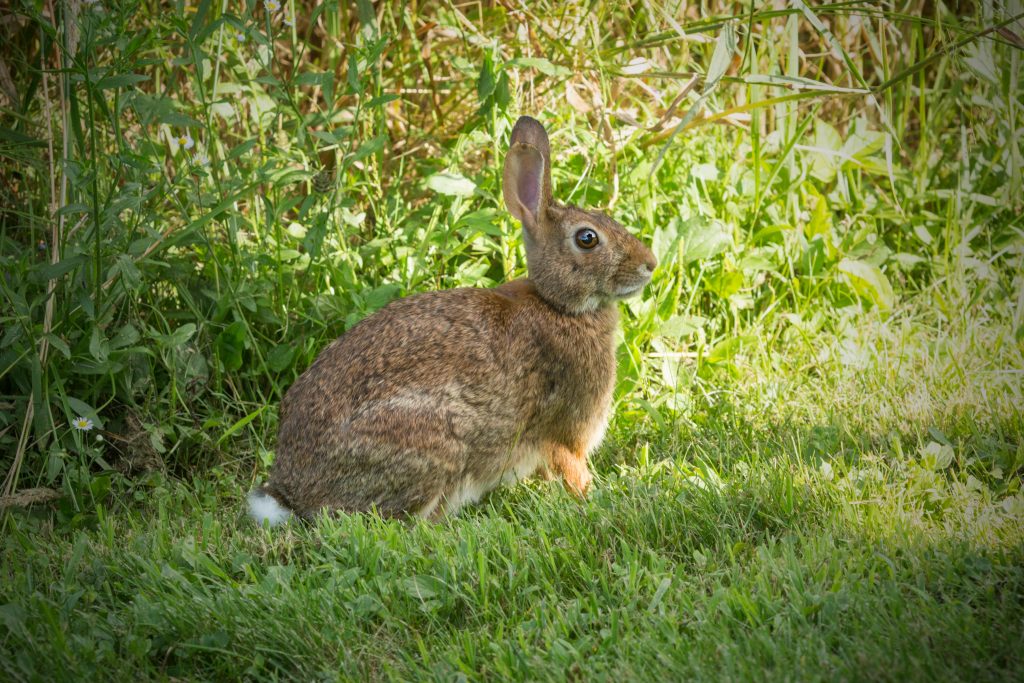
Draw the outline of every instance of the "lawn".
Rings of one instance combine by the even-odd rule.
[[[565,3],[238,3],[67,2],[0,9],[9,36],[0,57],[0,572],[0,680],[1021,680],[1024,676],[1024,291],[1022,20],[1020,3],[843,2]],[[551,135],[555,196],[611,214],[652,247],[660,263],[643,295],[623,303],[614,418],[593,460],[594,488],[582,502],[554,482],[531,480],[496,491],[438,524],[349,514],[261,529],[245,516],[245,496],[273,462],[280,396],[330,341],[398,296],[462,286],[489,287],[527,274],[522,239],[501,201],[500,165],[517,116],[537,115]]]

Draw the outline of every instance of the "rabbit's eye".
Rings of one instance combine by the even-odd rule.
[[[594,248],[599,242],[598,234],[593,229],[585,228],[576,232],[575,237],[576,245],[582,249],[588,250]]]

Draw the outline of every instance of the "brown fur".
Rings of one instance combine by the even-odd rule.
[[[607,216],[553,203],[550,194],[550,157],[546,132],[537,121],[523,116],[514,128],[504,174],[506,204],[524,224],[530,277],[489,289],[466,288],[421,294],[394,301],[329,345],[288,391],[282,403],[277,455],[265,491],[303,517],[323,509],[353,511],[376,509],[387,515],[419,514],[434,518],[508,479],[533,474],[537,469],[562,476],[567,488],[583,496],[591,483],[586,456],[599,442],[608,420],[615,377],[616,299],[639,292],[656,266],[652,252]],[[586,252],[574,244],[579,227],[590,227],[599,233],[599,246]]]

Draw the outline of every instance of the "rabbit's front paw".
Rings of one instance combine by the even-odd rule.
[[[585,498],[591,486],[592,476],[588,468],[585,453],[576,453],[562,446],[553,446],[550,461],[550,469],[556,473],[562,476],[564,485],[567,490],[581,498]]]
[[[582,466],[578,472],[574,472],[572,477],[566,475],[564,479],[566,487],[570,492],[582,498],[586,498],[590,491],[593,477],[589,470],[584,462]]]

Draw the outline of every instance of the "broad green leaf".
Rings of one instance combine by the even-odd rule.
[[[399,95],[392,93],[387,93],[376,97],[375,97],[368,101],[364,106],[367,108],[372,108],[381,107],[394,101],[400,99]]]
[[[495,85],[495,79],[492,60],[488,54],[484,60],[477,81],[477,89],[478,97],[481,102],[485,100],[493,93]]]
[[[743,284],[743,274],[737,271],[732,270],[730,271],[723,271],[714,276],[707,279],[706,284],[707,288],[722,298],[725,299],[737,293],[741,288]]]
[[[120,74],[103,78],[97,83],[95,87],[100,90],[120,88],[132,85],[144,81],[149,80],[149,76],[141,74],[130,73],[126,74]]]
[[[184,128],[202,128],[203,124],[195,118],[180,113],[175,111],[169,111],[158,116],[159,123],[166,124],[173,127]]]
[[[547,59],[535,57],[520,57],[508,61],[504,66],[527,67],[533,68],[548,76],[567,76],[571,74],[571,70],[563,66],[556,65]]]
[[[362,92],[362,84],[358,67],[358,60],[354,52],[350,52],[348,56],[347,82],[351,93],[356,94]]]
[[[109,344],[102,334],[98,326],[94,326],[90,335],[89,350],[94,359],[101,363],[107,361],[109,354]]]
[[[964,62],[975,75],[993,85],[998,86],[1001,82],[1000,68],[996,65],[995,50],[993,43],[987,40],[980,40],[972,43],[966,47],[965,52]]]
[[[804,226],[804,233],[809,240],[820,237],[829,257],[834,259],[836,255],[834,246],[831,238],[833,230],[832,214],[826,197],[813,190],[812,187],[810,194],[815,200],[809,220]]]
[[[427,575],[413,575],[403,580],[401,584],[407,595],[421,599],[429,599],[448,592],[448,586],[441,580],[433,576]]]
[[[467,197],[472,196],[477,186],[472,181],[457,173],[438,173],[429,177],[426,182],[427,187],[440,194],[446,195]]]
[[[299,74],[294,78],[293,83],[296,85],[308,86],[313,85],[323,85],[325,77],[333,78],[333,73],[322,71],[306,71]]]
[[[237,145],[231,149],[227,156],[228,161],[235,159],[249,151],[257,144],[258,140],[257,138],[251,138]]]
[[[71,355],[70,348],[64,340],[52,333],[46,333],[44,336],[52,347],[56,348],[66,359],[70,359]]]
[[[690,171],[691,177],[697,178],[706,181],[712,181],[717,180],[719,173],[717,165],[712,163],[706,163],[693,166]]]
[[[490,208],[485,208],[480,210],[471,212],[461,217],[456,225],[456,229],[466,232],[470,231],[475,232],[480,232],[497,237],[501,237],[503,233],[500,226],[496,220],[496,213],[494,209]]]
[[[921,450],[921,464],[926,468],[932,470],[943,470],[950,466],[954,460],[955,454],[951,445],[947,444],[941,444],[935,441],[931,441],[928,445]]]
[[[45,479],[48,484],[54,482],[57,476],[63,468],[64,461],[67,456],[65,452],[58,447],[51,446],[47,459],[46,468],[46,475]]]
[[[76,254],[63,259],[57,263],[40,266],[32,270],[31,277],[33,281],[40,282],[58,278],[66,274],[75,268],[87,262],[89,258],[80,254]]]
[[[357,13],[361,25],[371,30],[375,36],[377,29],[377,18],[375,9],[371,0],[356,0]]]
[[[900,265],[904,270],[910,270],[919,264],[925,262],[926,259],[914,254],[899,252],[892,255],[892,259]]]
[[[87,403],[75,397],[68,396],[66,398],[68,406],[74,414],[69,419],[80,416],[92,420],[95,428],[103,429],[104,425],[103,421],[93,407]]]
[[[844,157],[851,158],[863,162],[883,149],[885,142],[886,135],[879,131],[869,129],[867,119],[857,118],[851,131],[840,150]]]
[[[24,607],[16,602],[10,602],[0,606],[0,623],[3,623],[7,630],[8,634],[20,634],[23,630],[23,624],[25,623],[27,612]]]
[[[346,159],[346,161],[354,161],[363,159],[382,150],[384,147],[387,139],[385,135],[380,135],[362,143],[350,159]]]
[[[878,266],[862,261],[845,258],[838,265],[839,271],[845,275],[850,285],[856,293],[872,302],[884,311],[892,308],[895,297],[890,283],[885,275]]]
[[[927,227],[920,223],[916,223],[913,227],[914,234],[926,245],[931,245],[934,239],[933,235],[929,231]]]
[[[746,252],[742,258],[737,262],[737,268],[747,276],[750,277],[762,271],[771,271],[779,267],[780,263],[772,259],[772,256],[777,256],[780,250],[774,250],[763,248],[757,248]]]
[[[367,307],[370,312],[374,311],[384,306],[397,296],[401,289],[400,285],[394,284],[386,284],[372,290],[366,294],[364,300]]]
[[[151,331],[150,335],[161,347],[174,349],[186,343],[193,335],[197,328],[195,323],[186,323],[177,328],[169,334],[161,334]]]
[[[689,316],[677,315],[672,317],[661,325],[659,329],[659,335],[679,339],[684,337],[688,337],[703,327],[707,321],[706,318],[699,316]]]
[[[138,330],[131,323],[125,323],[117,332],[109,342],[111,350],[117,350],[136,343],[140,337]]]
[[[681,237],[679,227],[679,221],[675,220],[668,224],[662,224],[657,226],[652,237],[651,248],[659,263],[664,264],[671,262],[676,252],[676,244]]]
[[[680,233],[683,241],[684,264],[688,265],[694,262],[709,259],[727,250],[732,244],[732,234],[721,221],[708,219],[703,217],[695,217],[687,221]]]
[[[743,336],[729,337],[716,344],[708,353],[705,357],[706,362],[711,363],[715,363],[730,360],[740,353],[744,347],[752,345],[754,338],[748,334]]]
[[[811,148],[800,148],[806,150],[810,158],[811,164],[810,175],[823,183],[829,183],[833,180],[842,162],[840,155],[840,150],[843,144],[841,136],[832,126],[818,118],[815,122],[814,140]]]
[[[119,254],[110,274],[118,273],[123,277],[125,285],[130,289],[135,289],[141,284],[142,278],[142,274],[131,257],[126,254]]]
[[[503,111],[506,110],[511,100],[511,93],[508,75],[504,70],[498,76],[494,94],[494,101],[498,108]]]
[[[18,145],[37,146],[46,146],[45,142],[24,134],[23,132],[0,126],[0,140],[13,143]]]
[[[820,119],[816,119],[814,123],[815,131],[814,145],[817,147],[834,151],[838,151],[842,145],[842,138],[836,129],[826,122]]]
[[[236,321],[223,330],[218,336],[215,344],[216,352],[226,371],[231,372],[237,371],[242,365],[244,348],[245,348],[246,326],[243,321]]]
[[[209,369],[208,364],[204,355],[194,348],[190,346],[186,346],[175,350],[179,360],[179,364],[180,375],[186,384],[194,380],[205,380],[209,374]]]
[[[719,35],[705,79],[703,92],[708,93],[718,82],[729,68],[736,50],[736,38],[735,31],[731,22],[726,22]]]
[[[297,351],[296,347],[286,344],[281,344],[272,348],[267,356],[267,365],[273,372],[280,372],[292,365]]]
[[[188,35],[190,40],[194,40],[196,36],[204,26],[204,22],[210,7],[210,0],[201,0],[192,19]]]

